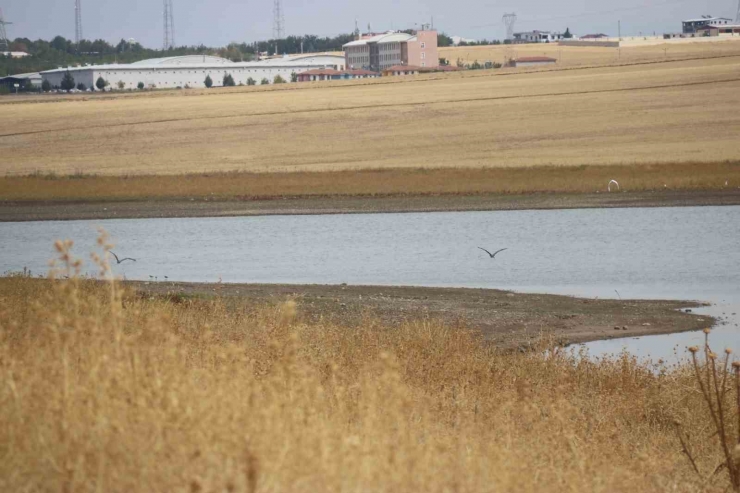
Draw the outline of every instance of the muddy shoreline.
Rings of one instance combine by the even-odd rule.
[[[328,320],[348,327],[357,326],[370,317],[392,326],[407,320],[431,319],[440,320],[451,327],[462,326],[480,330],[487,340],[503,348],[527,348],[543,335],[551,337],[559,344],[566,345],[598,340],[632,337],[698,330],[713,325],[715,321],[712,317],[692,314],[680,309],[704,306],[699,302],[662,300],[600,300],[557,295],[529,294],[490,289],[333,285],[236,284],[204,283],[143,282],[126,281],[126,285],[145,296],[164,297],[178,303],[190,297],[222,297],[230,301],[256,305],[275,304],[288,300],[296,300],[300,317],[305,321]]]
[[[219,201],[198,199],[83,202],[0,202],[0,222],[109,219],[254,216],[271,215],[386,213],[464,211],[529,210],[595,208],[662,207],[740,205],[740,189],[703,191],[663,191],[575,194],[556,193],[459,195],[369,196],[287,197],[259,200],[237,200]]]

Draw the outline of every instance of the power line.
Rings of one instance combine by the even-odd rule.
[[[174,26],[174,20],[172,0],[163,0],[164,4],[163,21],[164,21],[163,38],[163,50],[168,50],[175,47]]]
[[[10,47],[6,31],[5,26],[13,23],[5,21],[3,15],[1,7],[0,9],[0,48],[3,51],[10,51]]]
[[[81,11],[81,0],[75,0],[75,41],[77,49],[79,49],[79,45],[83,38],[82,22]]]
[[[273,19],[273,39],[277,40],[279,39],[283,39],[285,35],[284,28],[284,17],[281,0],[274,0],[273,9],[274,18]]]

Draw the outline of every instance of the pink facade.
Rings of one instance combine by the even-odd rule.
[[[411,66],[433,68],[438,67],[439,63],[437,40],[437,31],[429,30],[431,31],[418,31],[415,35],[415,40],[406,42],[406,56],[404,60],[405,64]]]

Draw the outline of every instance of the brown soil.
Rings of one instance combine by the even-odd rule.
[[[128,286],[136,289],[146,296],[168,296],[174,303],[190,296],[221,296],[229,300],[242,299],[249,304],[262,305],[293,299],[298,303],[300,316],[309,321],[323,319],[351,327],[373,318],[392,324],[422,318],[442,320],[449,325],[471,327],[482,331],[488,340],[503,347],[524,349],[544,335],[553,337],[556,342],[563,345],[605,339],[641,336],[695,330],[710,326],[714,321],[711,317],[694,315],[678,309],[699,306],[697,302],[677,301],[614,300],[587,299],[555,295],[523,294],[505,291],[485,289],[328,285],[284,285],[147,282],[126,282]]]
[[[659,207],[725,205],[740,205],[740,189],[701,191],[666,191],[580,194],[545,193],[510,195],[505,194],[477,195],[439,195],[368,197],[332,197],[282,198],[267,200],[223,201],[191,200],[110,202],[0,202],[0,222],[23,221],[134,218],[155,218],[241,216],[303,214],[382,213],[401,212],[466,211],[632,207]]]

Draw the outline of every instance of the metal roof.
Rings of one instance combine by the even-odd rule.
[[[700,18],[690,19],[682,21],[682,22],[686,23],[691,22],[708,22],[720,20],[729,21],[733,21],[733,19],[721,17],[707,17],[705,18]]]
[[[186,60],[182,60],[172,64],[171,59],[177,58],[181,59],[187,57],[173,57],[169,59],[151,59],[129,64],[89,65],[54,69],[41,72],[42,74],[64,72],[77,72],[87,70],[146,70],[157,69],[161,70],[176,69],[200,69],[223,70],[243,68],[288,68],[314,66],[319,67],[330,64],[330,60],[318,61],[302,60],[310,56],[295,58],[283,58],[267,61],[245,62],[232,62],[224,58],[206,56],[206,59],[211,58],[213,62],[199,63],[180,63]],[[344,64],[344,57],[335,55],[312,55],[312,57],[323,58],[329,58],[339,63]],[[202,55],[196,55],[195,58],[202,58]]]
[[[40,73],[26,73],[22,74],[19,74],[11,75],[4,77],[0,77],[0,80],[9,79],[41,79],[41,77]]]
[[[417,37],[406,33],[393,32],[386,33],[367,38],[354,41],[344,44],[343,47],[362,46],[371,43],[379,43],[404,42],[411,41]]]

